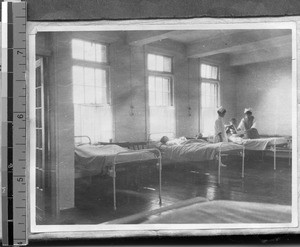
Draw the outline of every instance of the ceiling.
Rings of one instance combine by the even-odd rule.
[[[292,36],[291,29],[224,29],[222,30],[158,30],[154,31],[150,30],[146,31],[130,31],[126,32],[127,42],[131,45],[139,46],[146,45],[160,45],[164,42],[169,42],[171,47],[175,42],[179,48],[183,46],[187,57],[194,58],[198,58],[209,57],[217,55],[225,55],[230,58],[229,64],[233,66],[244,64],[283,58],[292,58]]]
[[[256,40],[256,41],[270,38],[275,37],[291,34],[291,30],[281,29],[283,30],[276,29],[254,30],[246,30],[236,29],[234,30],[200,30],[184,31],[172,33],[169,35],[169,39],[182,43],[186,44],[190,44],[212,39],[225,37],[226,36],[236,36],[238,35],[243,36],[247,36],[248,39],[252,40]]]

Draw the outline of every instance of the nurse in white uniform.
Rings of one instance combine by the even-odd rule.
[[[227,134],[226,134],[224,121],[223,119],[226,113],[226,109],[221,106],[217,109],[218,118],[215,122],[215,130],[214,141],[215,143],[220,142],[228,142]]]
[[[241,121],[237,129],[238,131],[242,131],[245,139],[254,139],[259,138],[259,134],[257,130],[256,123],[256,121],[253,115],[252,114],[252,109],[250,108],[246,108],[244,111],[244,117]]]

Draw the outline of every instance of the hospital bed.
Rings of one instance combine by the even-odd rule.
[[[216,160],[218,161],[218,184],[220,184],[221,177],[222,157],[230,155],[230,154],[235,155],[237,154],[242,157],[242,177],[244,177],[244,164],[245,150],[244,146],[230,142],[210,143],[204,140],[194,139],[190,139],[185,142],[179,145],[171,145],[157,144],[157,146],[160,150],[162,154],[163,162],[196,162]]]
[[[102,143],[92,144],[91,139],[87,136],[75,136],[75,172],[77,178],[96,175],[108,176],[112,177],[113,183],[113,200],[114,210],[117,210],[116,199],[116,177],[120,167],[125,168],[128,166],[135,164],[153,164],[154,161],[158,167],[159,173],[159,203],[162,204],[161,195],[161,172],[162,168],[161,161],[161,152],[158,148],[145,149],[146,146],[141,143],[131,143],[127,142],[119,143]]]
[[[244,139],[240,137],[231,136],[229,139],[231,142],[242,145],[244,146],[245,150],[258,151],[271,151],[273,154],[273,162],[274,170],[276,170],[276,166],[277,156],[278,151],[287,152],[289,155],[289,165],[290,163],[290,158],[292,151],[291,147],[291,143],[292,139],[288,137],[267,137],[256,139]]]

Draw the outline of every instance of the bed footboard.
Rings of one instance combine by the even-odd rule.
[[[244,178],[244,174],[245,156],[245,149],[244,145],[239,145],[241,146],[235,149],[229,150],[222,150],[222,147],[223,143],[221,143],[219,149],[219,151],[217,156],[218,162],[218,184],[220,184],[221,180],[221,172],[222,162],[221,158],[226,155],[234,151],[234,152],[238,151],[240,156],[242,157],[242,173],[241,177]]]
[[[162,203],[161,192],[162,178],[161,174],[162,170],[161,155],[160,149],[155,148],[151,149],[131,150],[117,153],[114,157],[111,169],[111,175],[113,179],[113,200],[114,210],[118,209],[117,208],[116,199],[116,167],[120,164],[124,163],[123,161],[119,162],[117,158],[128,155],[132,155],[139,154],[137,155],[146,154],[152,154],[153,156],[152,160],[157,160],[157,164],[159,171],[159,204],[161,207]]]

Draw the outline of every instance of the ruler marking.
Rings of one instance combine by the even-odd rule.
[[[26,52],[26,2],[5,2],[2,2],[2,22],[5,27],[2,36],[3,49],[2,64],[7,64],[5,76],[2,77],[2,87],[5,91],[1,99],[7,102],[1,106],[5,121],[2,125],[2,132],[6,130],[7,134],[2,140],[1,148],[2,148],[2,175],[2,199],[3,197],[2,213],[3,245],[21,245],[27,243],[26,224],[26,181],[26,172],[26,160],[22,156],[26,155],[25,143],[22,142],[27,137],[23,130],[26,130],[26,120],[14,114],[26,114],[26,111],[18,113],[14,112],[14,108],[21,109],[26,106],[25,66]],[[18,169],[14,169],[13,164],[15,164]],[[21,212],[22,218],[19,218]],[[23,174],[15,174],[19,172]]]

